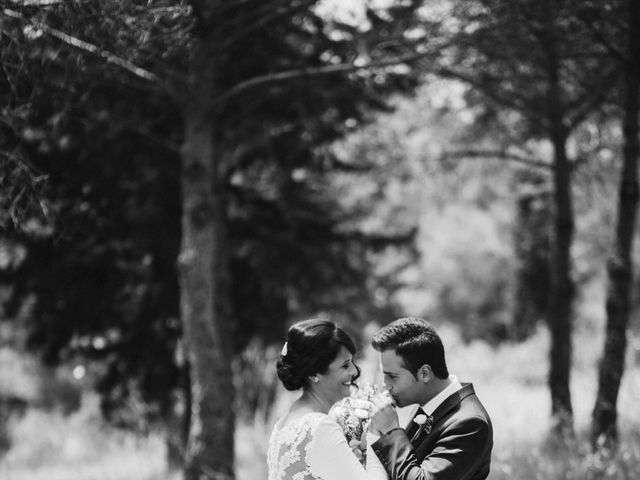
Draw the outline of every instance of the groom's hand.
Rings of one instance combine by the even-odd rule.
[[[394,407],[393,401],[388,394],[378,396],[373,399],[374,407],[371,422],[371,426],[374,431],[379,434],[384,434],[396,428],[400,428],[397,413]]]

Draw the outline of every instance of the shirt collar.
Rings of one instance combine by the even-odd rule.
[[[444,389],[434,397],[421,407],[427,415],[432,415],[435,410],[451,395],[460,390],[462,386],[458,379],[455,375],[449,375],[449,379],[451,383]]]

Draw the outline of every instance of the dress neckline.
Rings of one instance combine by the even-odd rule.
[[[299,415],[294,418],[290,418],[290,415],[288,414],[279,419],[274,426],[276,430],[282,430],[288,427],[297,425],[301,423],[301,420],[305,419],[311,416],[322,416],[324,417],[328,415],[321,412],[313,411],[309,411]]]

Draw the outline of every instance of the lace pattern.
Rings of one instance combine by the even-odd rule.
[[[315,412],[303,415],[280,428],[278,424],[274,428],[270,439],[267,457],[268,469],[268,480],[321,480],[311,472],[308,460],[310,447],[314,430],[326,415]]]

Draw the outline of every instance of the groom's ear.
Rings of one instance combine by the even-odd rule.
[[[425,383],[429,381],[432,378],[433,374],[431,367],[427,364],[424,364],[419,368],[416,377],[417,375],[418,381],[419,380]]]

